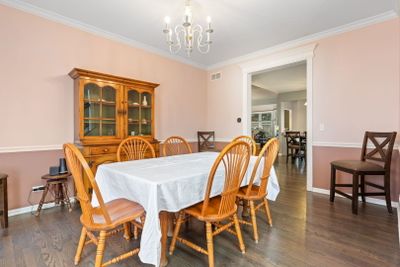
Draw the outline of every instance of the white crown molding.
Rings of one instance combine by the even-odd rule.
[[[366,197],[366,202],[368,203],[375,204],[383,206],[386,206],[386,201],[382,199],[373,198],[369,197]],[[312,190],[313,193],[317,193],[326,195],[330,195],[330,190],[326,189],[318,188],[313,187]],[[399,209],[399,202],[391,201],[392,207]],[[343,198],[345,197],[337,194],[334,196],[337,197]],[[359,197],[359,200],[361,200],[361,197]],[[351,195],[351,193],[348,194]]]
[[[321,39],[362,28],[371,25],[383,22],[388,20],[393,19],[399,16],[395,11],[389,11],[378,15],[363,19],[347,24],[324,31],[317,33],[305,36],[301,38],[290,41],[274,46],[231,59],[214,64],[207,67],[207,70],[211,71],[228,65],[237,64],[243,62],[270,55],[274,53],[300,46],[304,45],[308,43],[315,42]]]
[[[56,150],[62,150],[63,145],[61,144],[57,145],[51,145],[31,146],[26,146],[6,147],[0,147],[0,154],[3,153],[7,153],[26,152],[47,151]]]
[[[73,19],[63,16],[54,12],[49,11],[19,0],[0,0],[0,4],[20,10],[46,19],[79,29],[86,32],[114,41],[123,43],[133,47],[141,49],[151,53],[177,61],[181,63],[205,70],[206,66],[177,55],[173,55],[168,52],[162,50],[154,47],[123,36],[118,34],[113,33]]]
[[[394,6],[395,4],[395,10],[400,17],[400,0],[393,0],[395,1]]]
[[[362,148],[362,143],[349,143],[341,142],[343,143],[337,142],[321,142],[315,141],[314,143],[313,141],[313,146],[320,147],[329,147],[348,148]],[[394,146],[394,150],[399,149],[400,149],[400,146],[396,144]],[[368,145],[368,148],[374,148],[374,146],[372,145]]]

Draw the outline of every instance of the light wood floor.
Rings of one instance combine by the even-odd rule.
[[[264,213],[259,213],[258,220],[260,243],[256,245],[252,239],[251,227],[241,226],[245,240],[246,254],[242,255],[237,246],[236,238],[228,233],[224,233],[214,238],[216,266],[376,266],[400,266],[400,251],[397,233],[397,214],[389,215],[385,207],[369,204],[364,205],[360,203],[359,215],[352,215],[350,200],[337,198],[333,206],[329,201],[328,196],[314,193],[306,193],[304,167],[300,164],[287,164],[282,159],[276,166],[281,187],[281,192],[276,202],[270,202],[274,226],[271,228],[267,226]],[[56,208],[44,210],[39,218],[26,214],[10,218],[10,227],[6,230],[0,230],[0,266],[21,267],[52,266],[50,267],[73,266],[73,260],[81,227],[79,222],[80,210],[76,206],[72,213]],[[207,257],[178,244],[174,256],[169,256],[169,266],[207,266]],[[138,245],[138,241],[126,241],[120,236],[110,238],[106,246],[106,259],[130,247]],[[184,234],[205,247],[204,228],[199,222],[192,221],[190,229],[186,229]],[[80,266],[92,266],[95,255],[95,247],[90,245],[85,248]],[[114,266],[144,266],[137,257],[133,257]]]

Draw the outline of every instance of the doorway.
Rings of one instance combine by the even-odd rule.
[[[302,105],[306,112],[306,125],[305,130],[307,133],[307,142],[306,146],[307,152],[307,156],[306,166],[307,172],[306,185],[307,191],[312,191],[312,139],[313,141],[312,127],[312,67],[314,51],[316,44],[312,44],[282,52],[277,52],[272,54],[266,55],[263,59],[259,59],[241,64],[243,79],[243,91],[242,130],[243,134],[252,136],[252,76],[260,73],[278,69],[287,66],[285,65],[305,63],[306,65],[306,83],[305,98],[302,104],[300,100],[297,104],[297,106]],[[285,116],[281,113],[283,107],[275,107],[275,116]],[[275,133],[281,131],[283,127],[275,127]],[[280,137],[281,144],[285,143],[281,134]],[[272,104],[270,108],[274,108]],[[292,112],[292,116],[294,116],[293,111]]]

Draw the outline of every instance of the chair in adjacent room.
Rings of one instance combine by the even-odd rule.
[[[199,131],[197,132],[198,140],[198,152],[207,151],[216,151],[215,138],[215,132],[213,131]]]
[[[129,223],[133,223],[137,227],[142,228],[142,224],[135,221],[138,219],[144,220],[145,211],[141,205],[135,202],[124,199],[116,199],[106,203],[104,202],[101,194],[92,172],[83,156],[77,147],[72,144],[64,144],[64,151],[68,167],[72,174],[77,192],[77,198],[81,206],[82,212],[80,220],[83,226],[74,261],[75,265],[79,263],[83,249],[86,244],[95,244],[97,247],[94,267],[101,267],[106,266],[120,261],[136,254],[139,252],[139,247],[107,261],[103,263],[103,256],[107,237],[120,231],[124,231]],[[89,196],[84,188],[83,179],[83,174],[87,177],[99,202],[99,207],[93,207]],[[126,236],[127,232],[125,231],[125,238],[129,240],[130,236]],[[94,235],[98,232],[98,236]]]
[[[123,140],[120,144],[117,151],[117,159],[120,163],[122,161],[133,160],[138,160],[146,158],[155,158],[155,151],[152,145],[145,139],[141,137],[133,136],[135,137],[129,137]]]
[[[336,193],[352,200],[352,212],[357,215],[358,211],[358,196],[360,195],[364,203],[365,201],[365,196],[385,196],[387,208],[389,213],[392,213],[390,190],[390,174],[392,154],[397,132],[370,132],[366,131],[364,136],[360,160],[340,160],[331,162],[331,174],[330,197],[330,201],[334,202],[335,193]],[[336,184],[336,171],[338,170],[352,175],[352,184]],[[365,176],[383,176],[383,186],[366,180]],[[348,187],[352,188],[352,196],[339,190],[335,187]],[[366,192],[366,186],[368,186],[379,189],[384,191],[376,192]],[[369,140],[374,148],[368,149]]]
[[[286,146],[286,161],[287,163],[290,156],[292,159],[297,156],[301,148],[300,139],[300,132],[298,131],[287,131],[285,132]]]
[[[252,137],[248,136],[241,135],[243,136],[239,136],[233,139],[232,142],[239,141],[237,140],[243,141],[249,144],[251,148],[251,155],[255,156],[257,151],[256,144],[256,143]]]
[[[163,156],[167,156],[183,154],[188,154],[192,153],[192,150],[189,144],[183,137],[177,136],[172,136],[168,138],[167,138],[162,145],[162,152]]]
[[[243,224],[250,225],[253,227],[253,234],[255,242],[258,243],[259,238],[258,234],[256,218],[256,211],[263,207],[266,214],[268,224],[272,227],[272,219],[269,207],[268,201],[266,197],[268,193],[267,190],[267,185],[271,170],[277,156],[279,149],[279,142],[277,138],[272,138],[265,145],[260,152],[253,169],[252,172],[249,184],[246,186],[240,188],[237,195],[238,200],[239,204],[241,202],[245,207],[249,202],[250,209],[251,221],[239,220],[239,222]],[[254,184],[260,164],[263,160],[262,173],[259,183]]]
[[[172,256],[175,249],[176,241],[178,241],[201,253],[208,255],[209,262],[209,266],[214,266],[214,254],[213,237],[226,230],[227,231],[237,236],[241,252],[245,253],[245,248],[242,237],[237,214],[236,196],[240,185],[248,167],[250,156],[250,146],[246,143],[242,141],[238,141],[229,144],[219,155],[215,161],[210,172],[204,198],[204,201],[180,211],[178,220],[175,227],[174,232],[169,251]],[[179,236],[180,226],[185,219],[185,215],[189,215],[205,223],[206,227],[207,250]],[[211,198],[211,194],[216,172],[219,167],[224,169],[225,176],[223,189],[222,193],[218,196]],[[230,221],[222,225],[221,221]],[[230,228],[235,225],[235,232]],[[214,231],[212,225],[216,228]]]

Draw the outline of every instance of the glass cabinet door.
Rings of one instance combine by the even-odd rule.
[[[128,110],[127,115],[128,113],[128,119],[127,117],[128,123],[128,128],[127,126],[128,131],[127,135],[130,136],[135,136],[140,134],[139,126],[140,114],[140,93],[137,91],[133,89],[129,89],[127,93]]]
[[[117,90],[112,86],[108,85],[104,86],[100,86],[95,83],[90,82],[85,84],[83,89],[84,93],[84,127],[84,136],[117,136],[116,127],[116,108]]]
[[[152,135],[152,97],[151,93],[145,92],[141,92],[130,87],[127,92],[127,103],[128,107],[127,118],[127,136],[148,136]]]
[[[152,97],[150,93],[145,92],[141,94],[142,101],[141,110],[141,134],[144,135],[152,135],[152,105],[151,100],[152,102]]]

